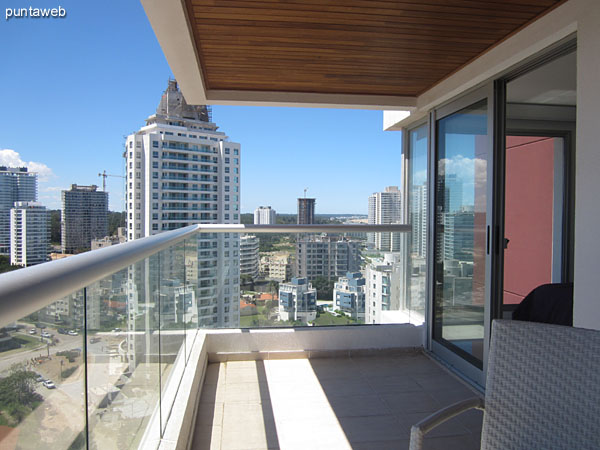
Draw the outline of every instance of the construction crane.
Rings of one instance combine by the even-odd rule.
[[[127,178],[125,176],[109,174],[106,173],[106,170],[104,170],[103,173],[100,173],[97,175],[103,177],[103,191],[106,191],[106,178],[109,177],[123,178],[123,179]]]

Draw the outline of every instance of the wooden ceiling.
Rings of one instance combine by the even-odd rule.
[[[399,96],[417,96],[465,64],[519,29],[565,0],[398,0],[184,0],[203,73],[206,88],[212,90],[295,92],[304,93],[390,95]]]

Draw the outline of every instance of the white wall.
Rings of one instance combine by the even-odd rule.
[[[262,329],[241,330],[237,329],[229,330],[211,330],[206,333],[209,338],[208,353],[262,353],[339,351],[360,350],[374,350],[422,347],[424,342],[424,327],[407,324],[397,324],[395,325],[314,327],[300,328]]]
[[[577,68],[577,122],[576,167],[575,246],[575,284],[574,325],[585,328],[600,329],[600,241],[598,237],[598,227],[600,227],[600,86],[600,0],[587,0],[578,2],[584,4],[577,13],[578,31]]]

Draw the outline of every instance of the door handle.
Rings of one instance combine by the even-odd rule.
[[[510,239],[506,238],[504,238],[503,241],[503,248],[506,249],[507,249],[508,245],[510,241]]]

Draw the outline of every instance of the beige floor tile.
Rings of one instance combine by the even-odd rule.
[[[224,399],[225,403],[259,403],[263,401],[269,401],[269,395],[266,383],[250,382],[246,382],[242,383],[227,383],[225,387],[225,394]]]
[[[222,363],[212,363],[207,366],[205,377],[204,384],[216,384],[220,377],[224,375],[225,369],[225,365]]]
[[[384,416],[348,417],[338,419],[348,439],[351,443],[383,440],[387,441],[396,440],[400,440],[409,438],[409,430],[404,428],[398,419],[394,416],[390,415]]]
[[[381,394],[381,396],[393,413],[404,414],[423,412],[435,412],[443,406],[426,392],[422,391],[420,392],[396,393],[391,393]]]
[[[200,403],[208,403],[223,402],[225,395],[225,382],[220,381],[216,384],[205,384],[202,390],[200,399]]]
[[[268,411],[263,411],[262,404],[246,404],[239,403],[235,404],[225,404],[223,415],[222,449],[249,449],[268,448],[278,445],[277,432],[274,425],[272,414]]]
[[[222,441],[222,428],[218,426],[204,426],[196,428],[193,441],[191,448],[194,450],[220,450]]]
[[[277,425],[277,430],[281,449],[325,449],[329,450],[336,449],[350,449],[351,447],[344,431],[337,420],[324,420],[318,416],[300,421],[289,419],[276,419]]]
[[[414,378],[408,375],[400,375],[394,374],[387,376],[376,376],[367,378],[369,384],[375,392],[380,393],[418,392],[424,389],[415,380]]]
[[[198,407],[197,419],[196,420],[197,426],[222,426],[223,410],[224,403],[211,403],[201,402]]]
[[[351,396],[330,398],[330,404],[333,411],[338,418],[345,417],[358,417],[378,415],[392,414],[392,412],[381,398],[377,395],[353,395]]]

